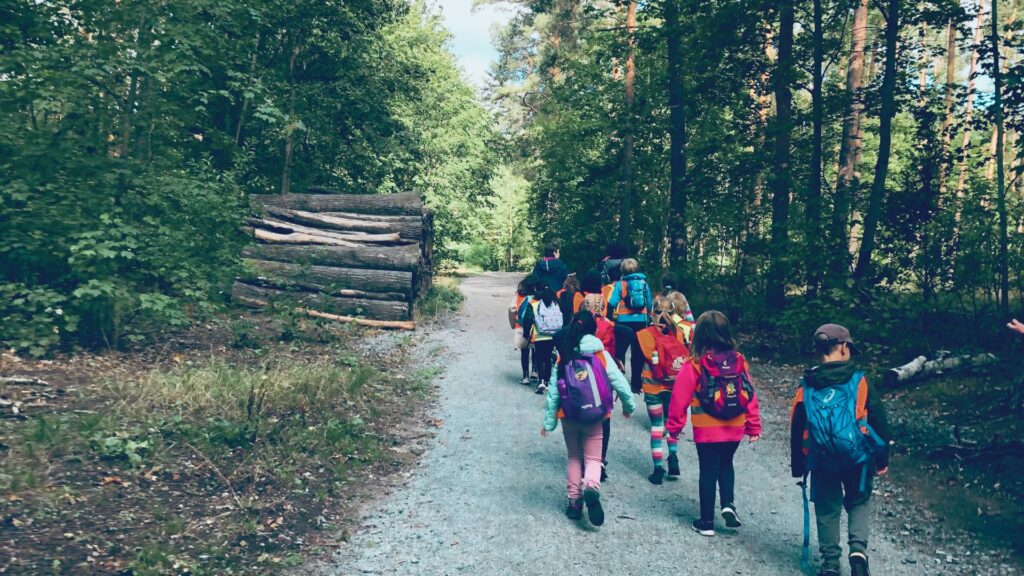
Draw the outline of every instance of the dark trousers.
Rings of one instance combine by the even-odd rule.
[[[722,506],[732,506],[734,502],[734,495],[735,475],[733,461],[739,442],[720,442],[716,443],[696,443],[699,465],[699,478],[698,482],[701,520],[705,522],[713,521],[715,517],[715,492],[718,487],[720,494],[720,501]]]
[[[520,357],[522,373],[522,376],[524,379],[529,377],[530,373],[530,354],[531,350],[530,345],[520,350]]]
[[[611,419],[606,417],[602,424],[603,428],[602,449],[602,463],[605,464],[607,463],[607,452],[609,443],[611,426],[610,425]]]
[[[540,381],[546,385],[548,385],[551,377],[554,346],[554,340],[540,340],[534,343],[534,364]]]
[[[648,327],[646,322],[617,322],[615,325],[616,347],[617,352],[622,351],[615,357],[624,362],[626,349],[630,349],[630,380],[631,388],[635,391],[640,391],[642,384],[642,373],[645,360],[635,333]]]

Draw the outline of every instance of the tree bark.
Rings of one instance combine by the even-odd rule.
[[[308,227],[297,224],[268,219],[248,218],[245,222],[250,225],[264,228],[279,233],[297,233],[330,238],[351,242],[379,244],[395,244],[401,242],[398,232],[382,234],[370,234],[359,232],[343,233],[322,229]]]
[[[979,56],[978,49],[983,37],[983,18],[985,10],[985,0],[979,0],[978,9],[973,36],[973,45],[968,74],[967,98],[964,113],[964,130],[961,147],[958,156],[958,177],[956,189],[957,204],[955,214],[955,237],[959,237],[959,225],[962,215],[962,205],[967,173],[967,159],[969,155],[970,144],[972,133],[972,122],[974,109],[975,89],[975,76],[977,71]]]
[[[410,304],[403,302],[349,298],[340,298],[313,292],[292,292],[260,287],[237,281],[233,283],[231,295],[232,300],[246,299],[267,302],[278,302],[284,304],[313,309],[328,313],[364,317],[377,320],[408,320],[410,316]]]
[[[774,146],[771,186],[773,190],[769,279],[767,291],[767,307],[776,311],[783,309],[785,302],[786,272],[788,267],[785,261],[789,255],[788,229],[791,177],[792,103],[793,58],[794,14],[793,0],[779,0],[780,28],[778,42],[778,61],[773,80],[776,102],[776,116],[773,130],[775,139]]]
[[[284,233],[274,232],[255,227],[243,226],[242,231],[262,242],[277,244],[310,245],[324,245],[340,247],[356,247],[365,245],[359,243],[320,235],[301,233]]]
[[[339,246],[298,246],[263,244],[256,244],[243,248],[242,257],[304,265],[381,270],[392,270],[410,272],[417,272],[420,265],[419,248],[415,246],[396,246],[392,247],[368,246],[343,247]]]
[[[941,208],[944,196],[948,188],[948,177],[950,166],[949,146],[952,138],[952,123],[955,107],[956,60],[957,52],[956,38],[957,34],[957,27],[952,20],[948,23],[947,32],[946,77],[944,111],[944,116],[941,133],[942,142],[941,147],[941,156],[938,179],[939,185],[938,200],[937,205]]]
[[[381,195],[368,195],[333,193],[323,188],[310,187],[311,194],[262,195],[251,195],[251,201],[265,206],[273,206],[313,212],[351,212],[375,215],[409,215],[422,216],[423,212],[422,202],[418,193],[410,192]]]
[[[634,194],[634,164],[635,127],[634,116],[635,93],[636,19],[637,0],[629,0],[627,10],[627,17],[626,24],[628,53],[626,62],[625,81],[625,104],[624,108],[625,126],[625,132],[623,158],[623,179],[620,211],[619,232],[620,241],[627,247],[632,247],[633,226],[632,217]]]
[[[993,0],[991,12],[991,39],[993,58],[992,76],[994,87],[994,97],[996,140],[995,160],[996,166],[997,208],[999,219],[999,250],[998,259],[1000,290],[1000,311],[1004,317],[1009,317],[1008,240],[1008,224],[1006,203],[1004,161],[1004,117],[1002,105],[1002,72],[1000,68],[1000,40],[998,18],[998,0]]]
[[[969,355],[951,356],[940,355],[937,359],[929,361],[923,356],[919,356],[909,363],[886,371],[883,375],[884,384],[888,387],[892,387],[907,383],[912,380],[968,367],[980,367],[998,362],[998,358],[990,353],[983,353],[973,356]]]
[[[670,117],[670,189],[669,216],[670,266],[683,270],[686,264],[688,243],[686,210],[687,206],[686,176],[687,172],[686,145],[686,119],[682,45],[681,0],[665,0],[664,9],[667,50],[667,71]]]
[[[264,209],[267,214],[279,219],[330,230],[360,233],[397,233],[401,238],[418,242],[422,239],[423,231],[422,218],[409,218],[404,220],[382,221],[371,220],[357,214],[352,217],[345,217],[329,215],[324,213],[317,213],[267,206]]]
[[[820,0],[813,0],[812,7],[813,29],[813,64],[811,93],[812,101],[812,144],[809,187],[806,197],[805,232],[808,275],[807,282],[808,296],[815,297],[819,286],[824,262],[820,251],[810,249],[812,243],[820,239],[821,231],[822,162],[823,152],[822,133],[823,125],[823,105],[822,92],[824,49],[823,44],[822,6]]]
[[[385,329],[392,329],[415,330],[415,321],[392,321],[372,320],[350,316],[331,314],[305,308],[295,308],[296,311],[311,317],[321,318],[348,323],[354,323],[360,325]],[[259,308],[270,306],[269,300],[241,295],[233,296],[234,301],[239,304]]]
[[[297,58],[301,50],[301,42],[297,38],[293,45],[289,62],[289,111],[287,133],[286,141],[284,151],[284,158],[280,193],[283,195],[290,193],[290,173],[295,140],[296,122],[295,110],[296,106],[296,93],[295,66]]]
[[[892,130],[892,121],[895,114],[895,93],[897,48],[900,23],[900,0],[887,0],[888,9],[886,13],[885,48],[886,59],[881,89],[881,113],[879,129],[879,149],[869,202],[868,212],[865,218],[864,232],[857,264],[854,274],[855,279],[867,278],[871,271],[871,258],[874,247],[877,229],[881,214],[891,150]]]
[[[247,260],[244,262],[258,273],[257,278],[262,279],[272,287],[281,287],[286,289],[291,286],[338,296],[403,301],[408,303],[411,294],[413,277],[411,272],[358,269],[323,266],[308,266],[292,263],[256,260]]]
[[[234,141],[236,147],[241,146],[241,141],[242,131],[246,117],[247,109],[251,101],[250,97],[245,94],[236,126]],[[255,38],[255,45],[251,57],[249,74],[250,82],[254,82],[256,70],[258,55],[261,42],[261,37],[258,31]]]

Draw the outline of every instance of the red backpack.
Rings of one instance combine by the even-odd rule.
[[[605,318],[600,316],[595,316],[595,320],[597,327],[595,336],[600,340],[604,346],[605,350],[611,354],[615,352],[615,345],[614,324],[609,321]]]
[[[677,375],[691,353],[684,344],[673,334],[663,334],[658,330],[652,330],[655,341],[655,346],[652,352],[652,374],[655,379],[662,382],[674,382]]]

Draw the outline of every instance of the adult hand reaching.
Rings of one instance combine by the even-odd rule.
[[[1009,329],[1020,334],[1024,335],[1024,323],[1022,323],[1014,317],[1007,325]]]

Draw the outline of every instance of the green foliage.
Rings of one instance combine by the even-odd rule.
[[[427,293],[416,301],[415,317],[419,320],[436,317],[444,312],[453,312],[459,309],[465,297],[460,290],[456,278],[443,276],[436,278]]]
[[[140,467],[143,463],[143,455],[150,450],[151,444],[149,440],[138,436],[137,432],[119,432],[110,436],[101,432],[95,434],[91,439],[92,448],[103,458],[113,460],[123,460],[133,467]]]

